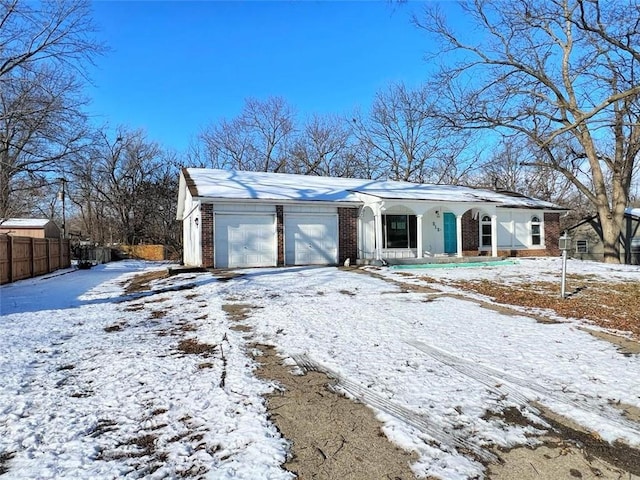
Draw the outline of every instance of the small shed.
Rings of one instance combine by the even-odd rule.
[[[46,219],[14,218],[11,218],[0,222],[0,234],[7,234],[17,236],[37,238],[61,238],[61,233],[60,229],[52,220]]]
[[[574,246],[570,252],[571,257],[586,260],[604,261],[604,248],[599,234],[600,228],[597,216],[589,216],[568,229]],[[627,264],[640,265],[640,208],[632,208],[630,207],[625,210],[623,227],[620,239],[620,260]]]

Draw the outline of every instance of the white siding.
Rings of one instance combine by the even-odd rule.
[[[214,213],[275,213],[275,205],[271,204],[253,203],[243,203],[233,204],[221,203],[219,204],[214,204]]]
[[[498,248],[513,248],[517,249],[530,248],[536,249],[540,248],[544,248],[544,215],[542,211],[534,210],[498,210]],[[538,216],[541,221],[541,245],[532,245],[531,240],[531,217]]]
[[[515,227],[514,222],[512,216],[512,212],[501,212],[498,214],[497,229],[497,236],[498,248],[509,248],[513,247],[513,234]]]
[[[442,213],[436,215],[433,209],[423,216],[423,251],[427,251],[431,254],[438,254],[444,252],[444,239],[443,218]]]
[[[202,266],[202,258],[201,235],[200,231],[201,225],[201,213],[200,202],[194,202],[192,197],[187,190],[184,207],[185,216],[183,219],[183,261],[186,266]]]
[[[285,214],[290,213],[299,213],[303,214],[307,213],[316,214],[337,214],[337,207],[331,206],[302,205],[286,205],[283,207],[283,211]]]

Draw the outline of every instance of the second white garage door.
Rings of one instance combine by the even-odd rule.
[[[313,215],[307,214],[285,214],[285,264],[290,265],[337,264],[338,259],[338,220],[337,215],[333,214],[324,215],[318,214]]]
[[[215,268],[235,268],[252,267],[275,266],[277,253],[276,245],[275,215],[222,214],[215,214],[214,236]]]

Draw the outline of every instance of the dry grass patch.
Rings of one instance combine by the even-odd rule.
[[[478,293],[492,298],[495,302],[531,308],[549,309],[564,317],[586,319],[599,326],[631,332],[636,338],[640,338],[640,282],[607,282],[595,280],[593,276],[572,275],[568,277],[567,290],[568,298],[560,298],[560,283],[542,281],[515,285],[501,284],[486,280],[451,282],[453,286]]]
[[[129,312],[131,312],[140,311],[144,309],[144,304],[132,304],[124,309],[124,311]]]
[[[153,281],[169,277],[168,269],[150,272],[149,272],[138,275],[127,281],[124,284],[125,293],[128,294],[146,291],[149,290],[149,284]]]
[[[108,333],[112,333],[114,332],[121,331],[126,325],[126,323],[118,323],[104,327],[104,331]]]
[[[204,356],[208,356],[214,353],[217,347],[216,345],[209,345],[211,344],[202,343],[195,339],[187,339],[181,340],[178,344],[177,349],[186,354],[196,354]]]
[[[248,304],[222,304],[222,310],[229,316],[231,320],[237,321],[241,321],[245,319],[249,316],[251,310],[256,307],[252,305]]]

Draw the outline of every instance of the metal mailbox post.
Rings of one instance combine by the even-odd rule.
[[[565,299],[566,272],[567,256],[568,249],[569,251],[571,247],[571,239],[566,231],[565,231],[559,239],[559,248],[562,252],[562,266],[561,289],[561,298]]]

